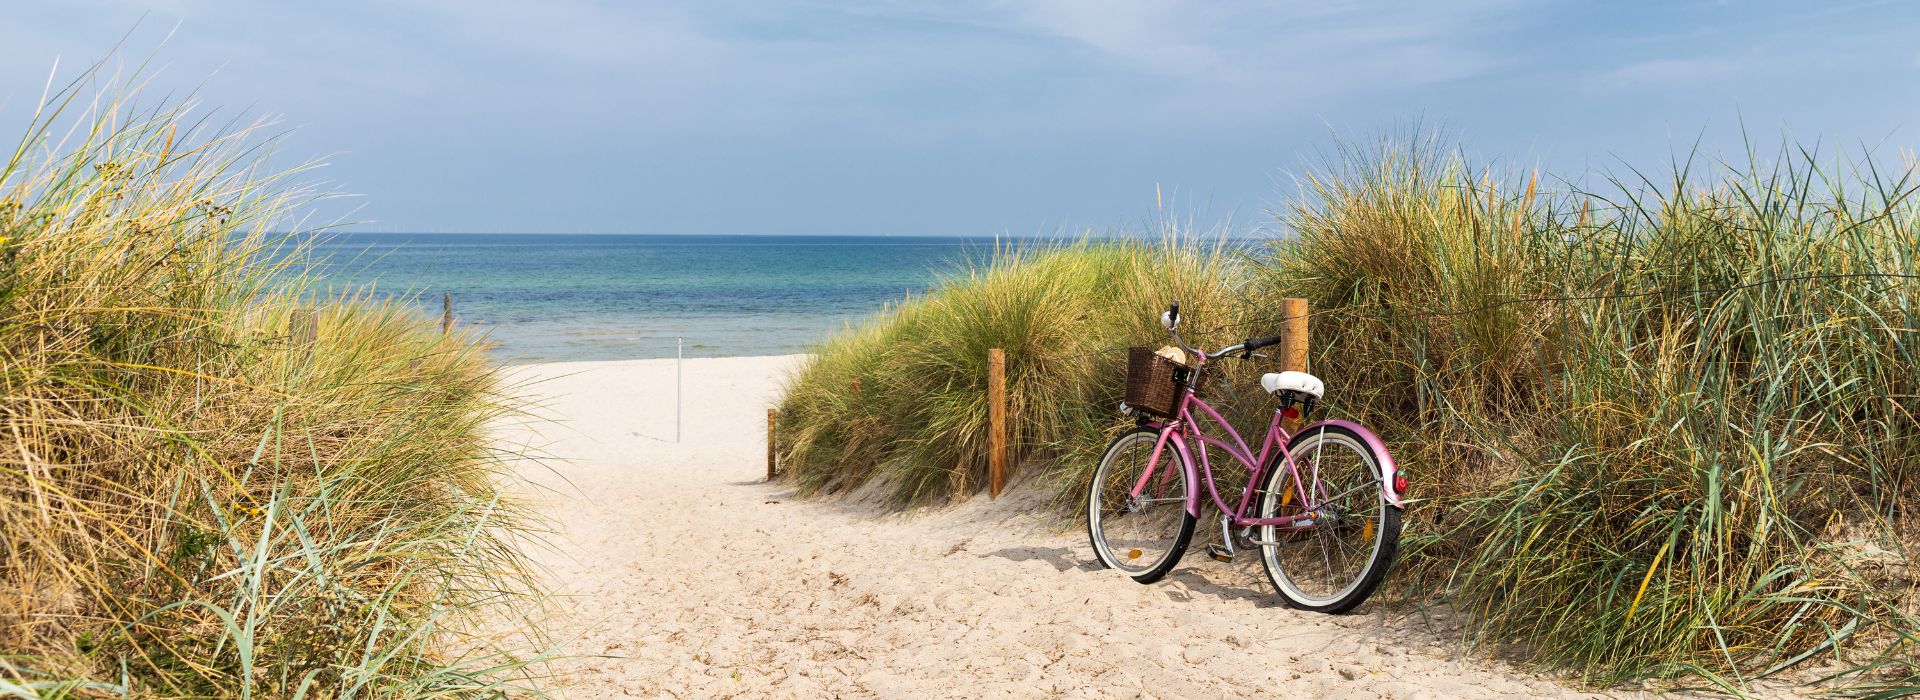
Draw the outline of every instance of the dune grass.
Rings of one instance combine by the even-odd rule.
[[[1469,616],[1471,637],[1604,681],[1685,673],[1732,688],[1840,643],[1874,672],[1843,678],[1852,683],[1911,676],[1913,620],[1903,612],[1911,587],[1907,506],[1920,453],[1913,412],[1920,350],[1920,240],[1912,170],[1829,164],[1799,149],[1737,162],[1681,162],[1660,180],[1603,181],[1605,195],[1566,188],[1548,195],[1535,176],[1499,178],[1427,144],[1350,154],[1314,179],[1286,220],[1295,236],[1277,248],[1263,289],[1309,298],[1318,310],[1314,367],[1339,382],[1341,407],[1382,428],[1415,471],[1418,490],[1439,499],[1423,507],[1401,576],[1413,598],[1445,601]]]
[[[893,479],[903,497],[967,494],[982,475],[984,347],[1008,346],[1023,469],[1065,504],[1077,504],[1094,447],[1124,422],[1117,414],[1121,346],[1164,342],[1153,318],[1169,299],[1205,300],[1188,314],[1197,336],[1215,323],[1247,326],[1203,340],[1214,345],[1265,332],[1281,297],[1306,297],[1314,308],[1311,370],[1329,380],[1328,411],[1377,426],[1411,474],[1416,497],[1393,590],[1421,610],[1450,612],[1475,645],[1600,682],[1667,677],[1699,678],[1733,690],[1776,672],[1827,668],[1842,685],[1894,689],[1914,675],[1909,499],[1916,493],[1915,397],[1920,395],[1920,247],[1913,168],[1830,162],[1798,149],[1737,162],[1683,161],[1661,177],[1606,180],[1590,192],[1529,173],[1492,173],[1426,139],[1347,149],[1313,172],[1280,216],[1284,234],[1256,258],[1195,254],[1188,245],[1105,244],[1006,256],[830,340],[792,381],[783,412],[795,432],[785,448],[801,487],[823,491],[874,478]],[[1239,402],[1265,406],[1255,392],[1241,391]]]
[[[488,636],[538,607],[521,546],[534,532],[528,514],[501,492],[508,470],[487,436],[487,422],[517,410],[475,338],[444,335],[398,306],[363,296],[315,298],[298,266],[301,256],[271,236],[314,195],[292,183],[302,170],[271,170],[263,126],[209,121],[188,102],[140,107],[133,84],[90,73],[51,97],[0,172],[0,533],[0,695],[34,697],[482,697],[494,691],[537,692],[533,659],[513,651],[529,642]],[[301,307],[318,309],[313,334],[292,318]]]
[[[836,492],[875,483],[898,504],[918,504],[963,498],[985,487],[986,404],[985,379],[989,348],[1006,351],[1010,437],[1015,463],[1059,456],[1059,464],[1082,465],[1103,447],[1124,387],[1119,374],[1127,344],[1165,344],[1156,317],[1170,299],[1179,299],[1193,316],[1227,322],[1235,318],[1237,286],[1247,278],[1228,251],[1190,240],[1160,244],[1088,241],[1003,247],[990,261],[954,274],[924,296],[908,299],[834,338],[799,368],[781,404],[783,464],[805,492]]]

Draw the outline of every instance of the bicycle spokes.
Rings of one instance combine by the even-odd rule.
[[[1289,533],[1287,527],[1263,527],[1262,560],[1279,591],[1298,607],[1332,611],[1348,609],[1366,596],[1390,562],[1391,550],[1385,548],[1384,532],[1390,527],[1397,541],[1398,512],[1389,514],[1380,484],[1378,461],[1370,448],[1351,434],[1328,432],[1324,427],[1314,433],[1300,436],[1293,444],[1296,469],[1288,489],[1265,498],[1259,517],[1304,516]]]
[[[1173,450],[1161,451],[1159,463],[1154,462],[1158,433],[1151,431],[1135,431],[1116,440],[1096,470],[1093,488],[1089,493],[1088,512],[1089,534],[1102,563],[1139,578],[1158,578],[1177,561],[1193,528],[1187,506],[1192,490],[1186,473]],[[1142,488],[1139,495],[1132,494],[1135,488]]]

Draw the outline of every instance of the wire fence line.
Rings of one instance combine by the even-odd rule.
[[[1466,309],[1450,310],[1370,312],[1340,307],[1318,310],[1305,315],[1308,319],[1332,315],[1344,315],[1360,318],[1382,319],[1452,317],[1471,315],[1518,304],[1599,301],[1664,296],[1683,296],[1725,293],[1778,284],[1829,280],[1874,278],[1906,280],[1920,280],[1920,273],[1863,272],[1859,273],[1821,273],[1772,278],[1718,287],[1656,290],[1599,294],[1526,297],[1510,298]],[[1226,330],[1262,325],[1273,325],[1296,318],[1296,316],[1279,315],[1217,326],[1203,333],[1210,334]]]
[[[1467,316],[1519,304],[1604,301],[1663,296],[1684,296],[1726,293],[1779,284],[1848,279],[1875,279],[1920,280],[1920,273],[1863,272],[1859,273],[1820,273],[1770,278],[1717,287],[1655,290],[1598,294],[1519,297],[1506,299],[1465,309],[1414,311],[1364,311],[1343,307],[1321,309],[1302,315],[1270,315],[1245,321],[1223,324],[1192,334],[1197,337],[1213,335],[1225,331],[1263,326],[1273,328],[1302,317],[1309,319],[1338,315],[1379,320]],[[1052,358],[1060,360],[1071,360],[1110,355],[1132,348],[1130,343]]]

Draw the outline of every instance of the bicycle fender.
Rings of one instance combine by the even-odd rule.
[[[1383,492],[1389,505],[1404,510],[1405,506],[1403,495],[1396,486],[1401,476],[1393,457],[1382,440],[1373,432],[1364,426],[1351,421],[1336,419],[1330,419],[1313,423],[1303,427],[1294,434],[1304,434],[1316,427],[1325,426],[1336,426],[1350,430],[1361,437],[1364,442],[1381,457],[1382,472],[1381,476]]]
[[[1186,506],[1186,512],[1196,518],[1200,517],[1201,500],[1200,496],[1202,488],[1192,455],[1182,434],[1177,430],[1165,430],[1163,427],[1162,438],[1178,452],[1182,468],[1186,473],[1187,481],[1191,486]]]

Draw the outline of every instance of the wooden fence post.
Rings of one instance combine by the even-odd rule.
[[[776,462],[777,456],[775,438],[778,409],[770,406],[767,411],[767,480],[772,481],[776,476]]]
[[[1287,298],[1282,300],[1282,313],[1283,321],[1280,350],[1280,365],[1283,370],[1308,372],[1308,351],[1310,339],[1308,300],[1298,298]],[[1283,427],[1290,433],[1299,430],[1302,420],[1297,417],[1283,420]]]
[[[990,496],[996,499],[1004,487],[1006,460],[1006,404],[1005,381],[1005,356],[1003,348],[989,349],[988,393],[989,411],[989,466]]]
[[[443,292],[443,312],[441,322],[443,335],[450,334],[453,323],[453,307],[450,292]]]

